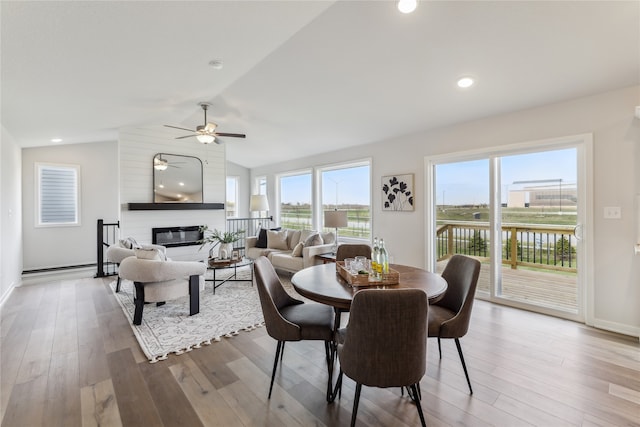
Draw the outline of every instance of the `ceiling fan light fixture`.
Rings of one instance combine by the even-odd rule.
[[[198,134],[200,135],[196,135],[197,140],[203,144],[209,144],[213,142],[214,142],[215,138],[213,135],[203,134]]]
[[[159,158],[155,158],[154,161],[154,169],[161,171],[163,171],[167,169],[168,165],[168,161],[164,159]]]

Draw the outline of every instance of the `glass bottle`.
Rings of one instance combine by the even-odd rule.
[[[388,273],[389,271],[389,261],[388,254],[385,247],[384,242],[384,241],[381,237],[380,241],[379,254],[380,252],[379,258],[380,258],[379,262],[381,265],[381,273]]]
[[[377,272],[378,272],[377,268],[378,262],[377,264],[379,254],[378,241],[377,237],[374,237],[373,244],[373,246],[371,256],[371,266],[372,274],[375,278],[376,277],[378,276]]]

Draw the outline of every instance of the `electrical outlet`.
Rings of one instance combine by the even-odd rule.
[[[621,208],[619,207],[605,207],[604,210],[604,218],[607,219],[621,219]]]

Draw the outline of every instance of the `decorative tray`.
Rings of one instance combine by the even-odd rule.
[[[213,258],[209,258],[208,261],[208,266],[211,267],[221,267],[231,265],[236,263],[240,261],[240,259],[225,259]]]
[[[360,287],[382,285],[391,285],[399,283],[399,272],[390,268],[388,273],[384,273],[382,278],[378,279],[370,276],[367,274],[354,274],[344,268],[344,261],[338,261],[336,264],[336,270],[340,276],[350,284],[350,285]]]

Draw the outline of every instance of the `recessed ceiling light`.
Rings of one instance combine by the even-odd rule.
[[[218,58],[216,58],[209,61],[209,65],[213,68],[217,70],[219,70],[223,68],[223,63],[222,59]]]
[[[464,78],[460,78],[457,82],[457,86],[461,88],[467,88],[471,87],[474,83],[474,79],[470,77],[462,77]]]
[[[60,138],[52,138],[51,141],[53,143],[57,143],[62,142],[62,139]]]
[[[406,14],[411,13],[416,10],[417,4],[417,0],[399,0],[397,6],[399,11]]]

